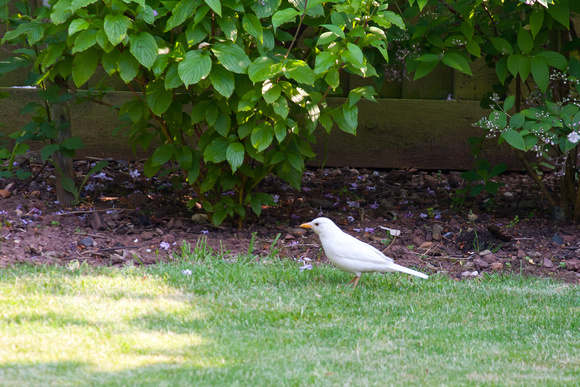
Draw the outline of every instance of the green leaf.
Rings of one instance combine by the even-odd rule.
[[[255,195],[252,195],[250,200],[252,209],[256,215],[260,216],[262,209],[262,202],[257,194],[253,194]]]
[[[549,5],[546,10],[553,18],[561,24],[568,30],[570,29],[570,16],[571,18],[568,1],[559,1]]]
[[[58,144],[47,144],[42,148],[40,153],[41,155],[42,160],[45,161],[49,159],[52,154],[53,154],[60,149],[60,145]]]
[[[156,42],[153,36],[147,32],[142,32],[137,35],[131,35],[130,40],[130,50],[133,55],[139,62],[142,65],[148,69],[151,69],[156,60],[158,47]]]
[[[246,13],[243,17],[242,25],[244,29],[249,34],[255,38],[260,42],[263,42],[263,29],[262,25],[260,21],[256,15],[250,13]]]
[[[102,49],[106,52],[111,52],[114,48],[114,47],[110,42],[106,34],[105,30],[102,28],[98,30],[96,38],[97,42]]]
[[[210,71],[209,78],[215,90],[219,92],[224,97],[228,98],[232,95],[235,88],[235,82],[234,75],[230,71],[226,70],[223,66],[219,65],[214,65]]]
[[[83,142],[80,138],[75,136],[76,137],[71,137],[64,140],[61,145],[63,148],[71,150],[81,149],[85,147],[84,143]]]
[[[508,74],[507,59],[509,58],[505,56],[500,59],[500,60],[496,62],[496,66],[495,67],[497,76],[502,85],[504,84]]]
[[[492,43],[492,44],[501,55],[509,55],[513,54],[513,49],[510,43],[506,39],[502,38],[492,38],[490,39]]]
[[[265,57],[259,57],[250,64],[248,68],[248,74],[250,79],[253,83],[260,82],[273,78],[280,72],[281,68],[281,64],[275,64],[272,59]]]
[[[527,136],[525,140],[526,144],[526,150],[530,150],[537,144],[538,140],[539,139],[535,136]]]
[[[196,84],[201,80],[206,78],[210,73],[212,66],[211,58],[205,51],[199,50],[193,50],[186,53],[185,59],[178,64],[178,71],[179,75],[186,87],[192,84]]]
[[[155,167],[156,166],[160,166],[166,163],[175,156],[176,152],[176,148],[174,144],[164,144],[156,148],[156,149],[151,157],[151,165]]]
[[[470,54],[479,58],[480,56],[481,58],[481,49],[479,45],[475,40],[471,40],[465,44],[465,46],[467,50]]]
[[[360,68],[364,67],[364,57],[361,49],[356,45],[351,43],[347,43],[347,50],[341,53],[341,57],[348,63],[352,65],[356,68]]]
[[[243,163],[245,156],[245,147],[239,142],[234,142],[229,144],[226,153],[226,158],[232,169],[232,173],[236,171]]]
[[[225,114],[222,112],[220,112],[216,119],[215,123],[213,125],[214,129],[221,135],[225,137],[226,136],[227,136],[231,127],[231,119],[229,115]]]
[[[61,0],[54,3],[50,17],[53,23],[57,25],[61,24],[68,20],[72,15],[71,8],[71,0]]]
[[[165,89],[164,82],[160,79],[150,82],[146,85],[146,100],[149,107],[154,114],[158,116],[162,115],[168,109],[171,104],[173,100],[173,93]]]
[[[218,18],[217,22],[222,32],[227,38],[233,42],[235,42],[237,38],[238,34],[237,26],[235,21],[230,18]]]
[[[453,68],[465,74],[472,75],[471,69],[467,60],[461,55],[457,53],[453,52],[448,52],[441,58],[441,62],[448,66]]]
[[[406,30],[406,26],[404,21],[402,17],[394,12],[390,11],[384,11],[380,16],[387,21],[395,25],[402,30]]]
[[[285,76],[298,82],[304,84],[313,85],[315,80],[315,75],[313,71],[304,61],[298,60],[289,60],[283,70]]]
[[[531,35],[528,31],[521,27],[520,27],[517,38],[517,42],[518,46],[523,53],[525,54],[529,54],[532,50],[534,46],[533,39]]]
[[[283,141],[286,136],[287,132],[287,129],[285,123],[281,120],[276,120],[274,124],[274,130],[277,141],[280,143]],[[276,163],[273,160],[272,163]]]
[[[515,96],[511,95],[504,100],[503,106],[503,110],[508,111],[514,106],[515,100]]]
[[[371,101],[376,102],[374,96],[376,93],[372,86],[363,86],[351,90],[349,93],[348,98],[349,107],[351,107],[357,103],[360,99],[362,97]]]
[[[468,41],[472,41],[473,36],[475,28],[474,29],[473,20],[470,24],[468,21],[463,21],[461,24],[461,30],[467,40]]]
[[[221,1],[219,0],[204,0],[205,3],[217,14],[221,17],[222,15]]]
[[[415,71],[415,74],[413,80],[416,80],[421,78],[427,75],[437,66],[438,62],[420,62]]]
[[[226,69],[235,73],[244,74],[247,72],[248,66],[252,63],[242,48],[231,42],[225,42],[223,43],[217,43],[211,48],[214,54]]]
[[[176,152],[175,153],[176,157],[176,161],[177,161],[180,167],[187,171],[192,170],[190,169],[194,168],[193,161],[193,155],[191,150],[192,149],[187,146],[181,146],[183,147],[176,148]]]
[[[525,122],[525,115],[520,112],[519,112],[515,114],[510,118],[509,123],[510,128],[514,129],[518,129],[522,127]]]
[[[152,26],[155,22],[155,15],[154,11],[152,7],[148,5],[144,5],[142,13],[141,11],[141,15],[144,21]]]
[[[84,51],[96,44],[97,40],[96,39],[97,34],[97,30],[91,29],[83,31],[76,37],[73,48],[71,52],[73,54]]]
[[[68,28],[68,35],[71,36],[80,31],[85,30],[90,26],[89,22],[87,20],[80,18],[76,19],[74,19],[70,24]]]
[[[504,163],[499,163],[492,168],[489,173],[489,177],[494,177],[499,175],[504,172],[507,168],[507,165]]]
[[[549,68],[543,59],[534,56],[531,60],[531,70],[532,76],[535,82],[541,91],[546,91],[549,85],[550,75]]]
[[[296,16],[300,14],[300,12],[293,8],[287,8],[287,9],[276,11],[272,17],[272,24],[274,28],[275,29],[281,25],[290,21],[295,21]]]
[[[227,151],[229,144],[226,138],[220,136],[212,141],[204,150],[204,159],[206,162],[209,161],[215,163],[219,163],[227,160]]]
[[[42,67],[47,68],[55,63],[61,56],[63,52],[66,47],[66,43],[64,41],[63,43],[53,44],[49,45],[44,51],[46,53],[42,61]]]
[[[263,19],[268,18],[276,11],[280,4],[280,0],[263,0],[261,1],[252,3],[251,8],[259,19]],[[244,12],[243,5],[242,8],[239,12]]]
[[[227,211],[223,207],[219,207],[213,215],[212,217],[212,221],[215,227],[219,226],[226,218],[227,216]]]
[[[73,80],[77,88],[81,86],[89,80],[96,70],[99,60],[99,52],[95,49],[91,48],[83,52],[76,54],[73,60],[73,65],[72,74]]]
[[[267,104],[271,104],[279,98],[281,94],[281,87],[277,84],[274,83],[269,80],[268,80],[263,83],[262,88],[262,95]]]
[[[348,133],[352,134],[356,134],[357,125],[358,109],[355,105],[349,108],[346,104],[340,109],[335,110],[330,113],[336,123],[340,129]]]
[[[295,152],[289,152],[286,154],[286,158],[291,165],[297,170],[303,170],[304,166],[304,158],[299,154]]]
[[[128,27],[132,25],[131,20],[127,17],[121,14],[110,14],[105,16],[104,25],[104,29],[107,36],[112,45],[115,46],[124,40],[127,34]]]
[[[170,66],[165,75],[165,88],[168,90],[174,89],[183,85],[183,82],[180,77],[178,73],[178,63],[175,63]]]
[[[336,65],[338,60],[338,55],[329,51],[324,51],[316,56],[315,63],[314,74],[321,74],[327,71],[331,67]]]
[[[156,58],[154,63],[151,69],[156,78],[157,77],[158,77],[165,72],[171,58],[170,58],[169,54],[161,54],[156,56]]]
[[[48,27],[48,25],[44,23],[34,23],[33,27],[28,31],[28,44],[33,45],[39,41],[44,38],[44,35]]]
[[[168,19],[165,31],[166,32],[180,25],[194,14],[194,12],[199,5],[198,0],[180,0],[177,4],[173,9],[171,13],[171,17]]]
[[[529,57],[519,54],[508,55],[507,63],[507,67],[514,77],[516,77],[518,73],[524,82],[527,78],[531,69],[531,61]]]
[[[544,51],[535,55],[536,58],[542,58],[548,65],[556,68],[560,70],[565,71],[568,67],[568,62],[565,57],[561,54],[557,52],[553,51]]]
[[[261,152],[268,148],[272,142],[274,136],[274,132],[272,126],[269,122],[264,122],[254,128],[251,135],[251,142],[253,147],[259,152]]]
[[[580,79],[580,59],[579,59],[575,57],[571,57],[569,63],[569,74],[577,79]]]
[[[349,132],[356,133],[356,129],[358,125],[358,109],[357,105],[349,106],[344,105],[342,109],[343,111],[345,122],[347,123],[349,130]]]
[[[98,1],[99,0],[72,0],[72,2],[70,8],[73,13],[74,13],[78,10],[85,7]]]
[[[129,51],[125,49],[121,54],[119,58],[118,67],[117,69],[120,76],[124,82],[128,83],[135,78],[138,72],[139,68],[139,63]]]
[[[531,30],[532,38],[535,38],[542,26],[544,17],[544,11],[542,8],[538,7],[534,7],[531,14],[529,18],[530,30]]]
[[[284,119],[286,119],[289,113],[289,111],[288,102],[286,98],[282,97],[279,97],[274,103],[272,103],[273,110],[274,108],[275,113],[282,117]]]
[[[501,137],[507,141],[511,146],[519,150],[526,151],[526,148],[525,141],[521,135],[520,134],[520,133],[510,128],[501,134]]]
[[[316,43],[318,45],[325,45],[334,41],[339,37],[333,32],[329,31],[327,32],[323,32],[319,37]]]
[[[332,32],[339,37],[343,38],[344,39],[346,37],[344,32],[341,27],[338,26],[333,24],[322,24],[321,27],[325,27],[327,29]]]
[[[334,89],[336,89],[340,84],[340,76],[338,70],[335,68],[331,68],[327,73],[325,76],[325,82]]]

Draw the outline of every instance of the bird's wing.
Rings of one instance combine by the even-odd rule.
[[[377,249],[370,245],[350,235],[340,231],[340,233],[333,233],[333,234],[321,239],[324,248],[327,253],[333,254],[337,257],[342,257],[348,259],[355,259],[362,262],[366,262],[370,264],[382,265],[394,262],[392,259],[386,256]]]

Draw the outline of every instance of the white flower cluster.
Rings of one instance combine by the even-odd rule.
[[[579,142],[580,140],[580,133],[575,131],[570,133],[569,133],[567,137],[570,142],[575,144]]]

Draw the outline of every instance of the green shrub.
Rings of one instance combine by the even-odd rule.
[[[159,143],[145,164],[145,173],[149,176],[162,172],[182,172],[197,194],[193,202],[199,202],[216,225],[228,218],[237,218],[240,224],[250,206],[259,216],[263,204],[271,204],[270,195],[254,194],[253,190],[264,177],[273,173],[299,189],[305,159],[315,156],[311,148],[315,128],[320,124],[329,131],[334,124],[348,133],[356,133],[358,113],[356,103],[362,98],[373,99],[373,87],[361,87],[350,91],[347,101],[338,107],[327,104],[327,95],[340,88],[340,71],[346,71],[364,77],[376,76],[377,72],[369,59],[379,56],[388,61],[386,29],[394,25],[405,28],[401,18],[387,9],[387,1],[353,0],[342,1],[298,0],[189,0],[171,1],[117,0],[52,0],[49,6],[11,18],[14,27],[1,41],[43,48],[34,59],[39,71],[36,85],[45,81],[70,80],[77,89],[84,85],[100,67],[110,76],[122,79],[134,92],[134,98],[120,108],[120,114],[130,122],[130,138],[134,145],[145,149]]]

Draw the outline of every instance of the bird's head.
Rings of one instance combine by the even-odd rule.
[[[315,232],[320,235],[325,234],[329,234],[336,231],[336,230],[341,231],[333,222],[333,221],[325,217],[320,217],[315,219],[310,222],[301,224],[300,227],[304,228],[311,229]]]

